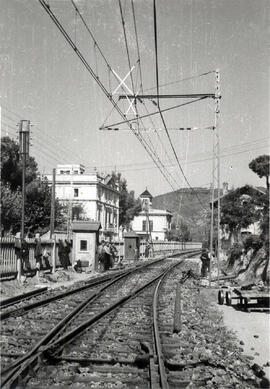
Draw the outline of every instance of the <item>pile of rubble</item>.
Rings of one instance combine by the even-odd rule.
[[[254,357],[244,355],[241,345],[234,335],[224,326],[223,322],[222,313],[215,309],[200,292],[197,281],[193,279],[188,279],[186,283],[182,286],[182,298],[183,302],[181,331],[177,334],[167,334],[168,338],[172,339],[180,346],[174,351],[174,355],[166,355],[167,366],[170,371],[174,371],[174,377],[181,382],[183,381],[190,382],[187,388],[238,388],[244,389],[258,387],[269,387],[269,382],[264,376],[262,369],[252,361]],[[167,309],[167,314],[173,321],[174,308],[173,304],[170,304]],[[175,294],[175,286],[167,297],[169,299],[173,299]]]

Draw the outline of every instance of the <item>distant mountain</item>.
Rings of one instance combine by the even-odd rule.
[[[209,232],[209,222],[210,206],[209,208],[211,190],[198,187],[200,188],[194,188],[193,192],[190,188],[183,188],[176,191],[156,196],[152,200],[152,204],[153,208],[168,210],[173,213],[172,223],[178,224],[182,221],[188,226],[192,236],[192,241],[199,241],[208,240]]]

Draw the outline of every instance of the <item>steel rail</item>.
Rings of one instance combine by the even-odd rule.
[[[169,388],[166,376],[165,366],[164,365],[162,349],[161,342],[159,334],[158,321],[158,296],[161,284],[170,271],[172,271],[175,267],[181,265],[182,261],[180,262],[175,264],[168,269],[163,275],[160,279],[157,285],[154,293],[153,302],[153,332],[155,348],[156,357],[158,366],[160,381],[160,385],[161,389],[167,389]],[[154,386],[150,386],[154,388]]]
[[[88,281],[86,285],[70,290],[60,293],[50,297],[45,298],[45,299],[34,302],[23,307],[19,307],[14,309],[10,311],[0,313],[0,321],[1,321],[8,318],[9,317],[17,315],[22,314],[38,307],[43,306],[55,301],[66,297],[73,294],[76,294],[82,291],[103,283],[116,277],[120,275],[119,274],[118,272],[117,274],[109,275],[92,280]],[[120,272],[121,275],[124,272]],[[13,304],[16,304],[16,300],[15,303]],[[37,296],[32,296],[35,297]]]
[[[6,308],[15,304],[19,302],[21,302],[32,297],[35,297],[41,294],[42,294],[48,290],[48,287],[44,287],[35,290],[11,297],[0,301],[0,308]]]
[[[182,264],[182,262],[178,262],[170,267],[164,274],[159,281],[157,285],[154,293],[153,304],[153,332],[155,349],[156,355],[154,355],[157,361],[160,379],[160,389],[169,389],[163,355],[161,341],[158,324],[158,297],[161,285],[166,277],[169,273],[171,271],[176,267]],[[192,275],[188,272],[180,282],[182,284]],[[194,252],[191,256],[195,256]],[[152,385],[151,388],[156,389]],[[151,375],[154,372],[150,372]],[[152,364],[152,369],[154,368]],[[151,364],[150,367],[151,370]]]
[[[32,349],[22,357],[18,359],[4,370],[1,371],[1,387],[10,387],[13,383],[34,360],[42,353],[46,350],[46,345],[54,339],[69,323],[73,318],[77,315],[86,307],[88,303],[92,302],[98,297],[102,294],[102,292],[121,279],[127,277],[129,274],[134,273],[142,268],[145,268],[161,261],[166,258],[166,256],[148,262],[126,271],[118,277],[112,280],[111,282],[92,294],[89,298],[84,301],[65,317],[47,334]],[[39,353],[39,348],[41,350]]]
[[[163,274],[163,273],[130,294],[121,299],[117,302],[92,318],[61,337],[57,340],[53,341],[57,335],[66,328],[70,321],[74,318],[91,302],[92,302],[101,295],[104,290],[121,279],[127,277],[129,274],[134,273],[142,268],[150,266],[167,258],[167,256],[165,256],[133,268],[111,281],[111,282],[92,294],[89,298],[84,301],[68,315],[59,322],[49,333],[45,335],[35,347],[1,372],[1,376],[3,376],[1,383],[1,388],[9,388],[15,386],[20,376],[24,375],[26,370],[33,364],[37,362],[41,355],[48,355],[50,351],[63,346],[68,342],[72,341],[76,337],[93,324],[109,313],[116,309],[135,296],[160,278]],[[185,255],[189,253],[191,254],[199,251],[197,250],[190,251],[186,251],[177,255]]]
[[[24,364],[28,365],[32,363],[32,359],[38,358],[39,350],[42,346],[41,354],[45,350],[45,346],[51,341],[58,335],[60,331],[64,329],[74,317],[80,313],[87,305],[95,300],[102,292],[121,279],[138,270],[138,268],[129,271],[112,280],[111,282],[92,294],[90,297],[85,300],[80,304],[71,312],[66,316],[39,341],[34,348],[33,348],[27,353],[5,369],[6,370],[1,371],[1,376],[5,376],[1,381],[1,387],[9,387],[16,379],[22,372],[22,368],[27,368]]]
[[[130,269],[126,270],[123,270],[113,274],[106,275],[89,280],[84,282],[88,283],[87,284],[71,290],[69,290],[36,302],[34,302],[23,307],[18,307],[13,310],[5,312],[0,312],[0,321],[4,320],[12,316],[19,315],[41,306],[46,305],[59,299],[61,299],[73,294],[75,294],[92,287],[98,285],[115,278],[125,273],[130,272]],[[24,300],[20,300],[16,301],[16,298],[24,295],[20,295],[10,299],[10,300],[14,299],[14,303],[10,302],[8,305],[4,305],[4,306],[0,308],[6,308]],[[140,264],[135,267],[137,270],[141,266],[146,266],[152,263],[150,260],[149,263]],[[29,297],[27,298],[34,297],[39,296],[34,294],[31,297],[29,291]],[[154,260],[154,262],[160,260]],[[42,293],[46,293],[45,291]]]

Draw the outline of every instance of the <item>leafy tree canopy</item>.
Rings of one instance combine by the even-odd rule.
[[[133,218],[141,212],[141,203],[140,199],[135,199],[134,191],[128,191],[127,183],[126,179],[122,178],[120,173],[112,172],[112,176],[111,183],[118,183],[120,195],[119,202],[119,206],[120,210],[119,215],[119,225],[128,228]]]
[[[15,190],[22,185],[22,162],[19,153],[19,145],[13,140],[8,137],[1,137],[1,182],[4,184],[9,184],[11,190]],[[26,163],[26,183],[29,183],[37,177],[37,164],[33,157],[29,157]]]
[[[268,155],[262,155],[252,160],[249,164],[249,168],[259,176],[260,178],[265,177],[266,179],[266,185],[269,190],[269,176],[270,172],[269,170],[270,156]]]
[[[230,231],[236,231],[241,228],[245,228],[252,224],[260,219],[260,210],[258,206],[261,200],[260,199],[263,195],[258,192],[253,188],[247,185],[231,192],[222,198],[221,205],[221,225],[228,225]]]
[[[15,232],[20,230],[21,226],[21,213],[22,195],[21,191],[22,175],[22,165],[19,156],[19,145],[8,137],[3,137],[1,140],[1,222],[2,226],[6,231],[11,229]],[[25,230],[29,229],[41,232],[48,230],[50,223],[51,201],[51,190],[46,179],[37,178],[37,164],[34,158],[30,157],[27,164],[26,171],[26,194],[25,217]],[[55,204],[55,216],[56,224],[62,223],[63,215],[63,205],[62,207],[56,199]]]
[[[192,240],[190,231],[188,227],[185,223],[182,222],[180,225],[181,226],[177,226],[173,223],[172,222],[171,228],[172,229],[167,232],[166,236],[169,241],[190,241]]]

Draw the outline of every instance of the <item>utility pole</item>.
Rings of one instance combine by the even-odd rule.
[[[21,156],[22,162],[22,205],[21,228],[21,244],[22,242],[25,234],[25,230],[24,226],[25,222],[25,205],[26,201],[25,182],[26,160],[29,155],[29,141],[30,125],[30,121],[28,120],[21,120],[19,124],[19,151]],[[17,265],[17,270],[18,274],[17,277],[20,282],[21,276],[21,258],[19,255]]]
[[[51,199],[51,206],[50,223],[50,238],[51,240],[54,232],[55,220],[55,182],[56,174],[56,170],[54,167],[53,171],[52,178]]]
[[[221,214],[220,207],[220,147],[219,128],[220,106],[220,100],[221,96],[220,91],[220,73],[218,69],[215,72],[215,100],[214,98],[215,106],[215,131],[213,135],[213,155],[212,178],[212,185],[211,208],[211,219],[210,242],[210,252],[211,254],[210,265],[209,286],[211,286],[211,267],[213,247],[214,235],[214,196],[215,186],[217,186],[217,243],[216,247],[217,263],[217,275],[218,285],[219,287],[220,267],[220,212]]]
[[[70,241],[71,233],[72,216],[73,200],[74,195],[73,190],[73,169],[71,172],[71,177],[70,194],[68,208],[68,212],[67,229],[67,235],[68,241]]]
[[[215,97],[215,119],[216,135],[217,143],[216,141],[217,149],[217,175],[218,197],[218,204],[217,227],[217,235],[218,233],[217,240],[217,268],[218,272],[217,276],[218,280],[218,285],[219,287],[220,267],[220,212],[221,214],[220,205],[220,149],[219,128],[220,106],[220,73],[218,68],[215,73],[216,80]]]

